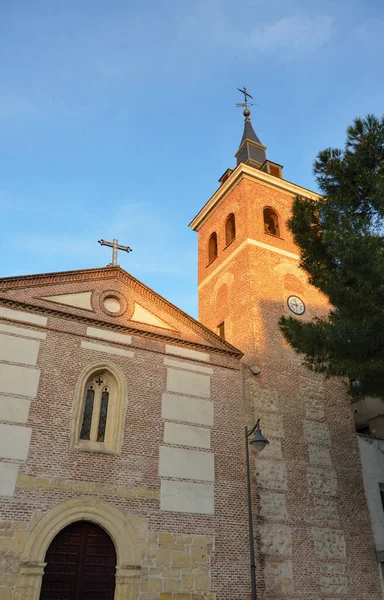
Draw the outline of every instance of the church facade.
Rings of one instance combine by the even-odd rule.
[[[379,600],[382,595],[371,524],[365,498],[358,446],[350,404],[341,382],[327,381],[306,371],[281,336],[277,322],[282,313],[308,318],[328,310],[327,300],[309,286],[298,266],[298,251],[286,226],[294,196],[314,193],[282,179],[282,166],[266,159],[265,148],[255,134],[246,109],[244,133],[237,156],[237,166],[223,174],[219,188],[191,223],[199,237],[199,321],[194,320],[118,267],[0,279],[0,600],[250,600],[249,551],[244,427],[259,419],[269,443],[259,456],[250,458],[258,598],[281,600]]]
[[[223,597],[233,597],[247,582],[246,510],[243,445],[241,436],[244,414],[241,380],[240,352],[117,267],[94,270],[5,279],[1,280],[1,457],[1,512],[3,543],[1,599],[29,600],[74,598],[81,587],[79,598],[159,598],[184,597],[209,598],[212,586],[222,590]],[[112,552],[99,530],[77,531],[78,522],[88,522],[106,532],[112,541]],[[239,557],[237,566],[232,562],[233,526],[236,530]],[[231,587],[219,577],[222,570],[237,572]]]

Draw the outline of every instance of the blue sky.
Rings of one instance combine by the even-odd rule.
[[[0,132],[0,214],[2,223],[0,276],[6,276],[104,266],[110,261],[109,249],[99,247],[96,240],[117,238],[134,249],[130,255],[120,254],[120,266],[195,317],[196,313],[197,234],[188,229],[188,223],[217,188],[217,178],[233,164],[243,127],[242,111],[233,105],[242,100],[235,87],[246,86],[258,102],[252,111],[252,122],[269,158],[284,165],[284,178],[315,190],[311,166],[319,149],[343,145],[346,128],[356,115],[383,114],[384,84],[381,59],[384,53],[384,3],[380,0],[295,1],[225,0],[166,1],[78,0],[2,0],[0,10]]]

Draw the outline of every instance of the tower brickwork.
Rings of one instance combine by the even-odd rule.
[[[267,161],[260,165],[251,158],[241,163],[223,179],[220,187],[190,224],[198,233],[199,320],[242,351],[245,365],[244,389],[247,411],[243,419],[261,419],[262,430],[271,443],[254,461],[253,512],[257,522],[255,534],[259,594],[261,598],[317,600],[321,598],[332,598],[378,600],[382,596],[370,521],[365,498],[357,441],[350,404],[343,381],[328,380],[305,369],[300,358],[284,340],[278,326],[278,320],[284,313],[305,320],[329,311],[327,299],[308,283],[306,274],[299,268],[299,251],[287,226],[295,195],[316,197],[315,193],[281,179],[281,166]],[[233,214],[235,234],[228,241],[227,220]],[[217,246],[216,256],[209,251],[212,234],[216,234]],[[244,156],[247,139],[243,137],[240,147]],[[249,132],[249,118],[245,125]]]

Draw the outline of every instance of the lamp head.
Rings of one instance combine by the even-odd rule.
[[[259,421],[258,421],[256,426],[254,438],[249,442],[252,446],[253,449],[258,453],[262,451],[266,446],[269,442],[269,440],[264,437],[262,433],[260,428]]]

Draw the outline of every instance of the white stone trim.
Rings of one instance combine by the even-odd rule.
[[[18,423],[26,423],[28,419],[29,410],[30,406],[30,400],[23,398],[19,398],[10,396],[0,395],[0,420]]]
[[[23,338],[4,333],[0,333],[0,361],[12,363],[17,363],[35,366],[37,362],[40,344],[40,341],[36,340]]]
[[[46,326],[48,321],[47,317],[12,309],[2,306],[0,306],[0,316],[8,319],[30,323],[43,326]]]
[[[91,327],[87,327],[86,334],[87,336],[97,338],[103,339],[119,343],[126,344],[131,344],[132,339],[131,335],[118,333],[110,330],[105,330],[97,328]]]
[[[205,278],[202,280],[198,286],[198,291],[205,285],[241,251],[247,244],[257,246],[266,250],[276,253],[280,255],[286,256],[295,260],[300,260],[300,256],[296,254],[289,252],[271,245],[249,238],[245,239],[224,261]]]
[[[0,324],[0,330],[7,334],[43,340],[45,340],[47,336],[47,333],[18,327],[13,326],[4,324]]]
[[[96,351],[109,354],[123,356],[132,358],[134,356],[134,352],[122,349],[95,343],[85,341],[81,341],[81,348],[89,350]]]
[[[210,429],[206,428],[170,422],[166,422],[164,428],[164,442],[167,444],[172,444],[185,446],[189,446],[197,448],[210,449],[211,443],[210,435],[211,435]]]
[[[210,376],[205,374],[195,373],[190,372],[167,367],[167,391],[177,393],[206,398],[210,398]]]
[[[0,363],[0,393],[11,394],[18,396],[25,396],[29,398],[36,398],[40,375],[40,370],[33,367],[12,364]]]
[[[26,460],[28,455],[30,441],[32,430],[31,428],[14,425],[0,423],[0,458],[3,458],[17,460]]]
[[[18,474],[19,465],[15,463],[4,462],[0,462],[0,497],[2,496],[13,497]]]
[[[134,311],[130,319],[132,321],[152,325],[158,327],[167,329],[172,330],[173,328],[167,323],[147,309],[139,304],[135,302],[134,307]]]
[[[210,358],[209,354],[198,351],[192,350],[188,348],[184,348],[179,346],[175,346],[166,344],[166,353],[186,358],[199,360],[200,361],[209,362]]]
[[[200,514],[214,514],[214,486],[210,483],[200,483],[179,481],[161,480],[160,497],[160,510]]]
[[[205,367],[200,365],[187,362],[178,361],[166,358],[164,358],[164,365],[182,369],[194,371],[201,372],[209,374],[213,374],[213,369],[210,367]]]
[[[162,398],[162,418],[172,420],[202,425],[213,426],[214,422],[214,416],[213,403],[210,401],[186,396],[182,396],[173,394],[163,393]]]
[[[247,241],[248,244],[257,246],[262,248],[276,253],[296,260],[300,260],[300,256],[299,255],[276,247],[250,238],[248,238]]]
[[[214,482],[214,456],[212,452],[207,452],[167,446],[160,446],[159,459],[159,477],[165,477],[197,480]]]
[[[84,310],[93,311],[93,308],[91,303],[92,291],[85,292],[80,292],[76,293],[62,294],[50,296],[41,297],[41,299],[47,301],[82,309]]]

